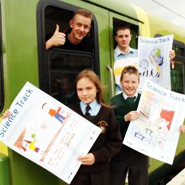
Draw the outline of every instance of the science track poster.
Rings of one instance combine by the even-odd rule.
[[[137,120],[131,121],[123,142],[124,144],[137,151],[148,156],[169,164],[173,164],[173,162],[180,134],[179,129],[183,123],[185,115],[185,95],[179,94],[163,88],[149,80],[146,80],[144,86],[140,101],[137,110],[140,114],[140,116]]]
[[[64,181],[69,184],[77,172],[81,164],[77,159],[80,156],[86,155],[101,132],[101,129],[91,123],[64,105],[31,84],[27,82],[14,100],[10,108],[11,116],[3,120],[0,124],[0,141],[18,153],[27,158],[46,169]]]
[[[151,38],[139,36],[138,41],[138,69],[140,73],[140,84],[139,88],[142,92],[142,88],[146,79],[148,79],[157,84],[170,90],[171,90],[170,66],[170,60],[169,53],[171,49],[172,51],[173,39],[173,35],[165,35],[167,36],[162,36],[154,38]]]

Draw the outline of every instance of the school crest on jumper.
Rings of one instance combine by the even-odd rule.
[[[107,122],[103,121],[99,121],[98,123],[98,127],[102,129],[101,135],[103,133],[105,133],[106,129],[108,126]]]

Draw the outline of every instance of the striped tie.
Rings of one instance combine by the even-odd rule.
[[[92,108],[88,105],[86,106],[86,110],[85,114],[86,116],[90,116],[89,110]]]

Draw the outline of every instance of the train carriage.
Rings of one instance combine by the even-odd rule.
[[[69,87],[73,82],[76,75],[82,70],[86,68],[91,68],[99,75],[102,83],[107,88],[104,93],[104,97],[108,103],[110,99],[114,94],[114,82],[112,69],[114,60],[113,51],[116,45],[113,34],[114,27],[120,23],[126,23],[131,26],[133,38],[131,45],[133,48],[137,48],[137,43],[138,35],[149,37],[156,37],[160,35],[174,35],[173,48],[176,52],[175,68],[171,68],[171,86],[173,91],[185,94],[185,77],[184,73],[185,67],[185,30],[152,15],[138,7],[129,3],[125,0],[69,0],[0,0],[0,17],[0,77],[0,106],[1,112],[5,111],[10,105],[13,100],[24,84],[28,81],[65,104],[68,104],[70,100],[66,97],[67,89],[72,91],[73,87]],[[4,165],[8,165],[7,172],[0,170],[0,184],[5,185],[42,185],[49,184],[64,185],[65,183],[49,172],[18,154],[0,143],[0,153],[3,153],[0,157],[0,169],[4,169]],[[93,52],[87,52],[63,49],[57,48],[45,49],[45,41],[55,30],[57,24],[59,25],[61,33],[69,27],[69,21],[74,11],[80,8],[89,9],[93,14],[92,29],[91,27],[90,36],[93,41]],[[185,136],[181,135],[173,165],[168,165],[151,158],[149,169],[150,177],[149,175],[150,185],[164,182],[163,177],[179,165],[183,163],[185,154],[183,140]]]

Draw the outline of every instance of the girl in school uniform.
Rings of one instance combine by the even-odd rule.
[[[110,185],[109,168],[109,159],[119,151],[122,145],[122,141],[118,125],[113,111],[110,106],[105,104],[103,98],[102,93],[102,89],[99,77],[91,70],[85,70],[77,75],[75,83],[77,95],[80,101],[70,106],[70,108],[94,124],[102,129],[101,133],[87,155],[83,156],[79,156],[78,160],[81,161],[82,165],[74,178],[71,183],[71,185]]]
[[[94,124],[102,129],[101,133],[97,139],[87,155],[83,156],[79,156],[78,160],[81,161],[82,164],[74,178],[71,183],[71,185],[110,185],[109,166],[109,159],[117,153],[118,153],[122,145],[122,141],[119,126],[116,119],[113,111],[110,106],[105,104],[103,99],[101,83],[99,78],[93,71],[89,70],[85,70],[77,75],[75,83],[76,89],[77,94],[80,101],[77,102],[69,107],[82,116]],[[3,119],[11,115],[8,109],[3,115]]]

